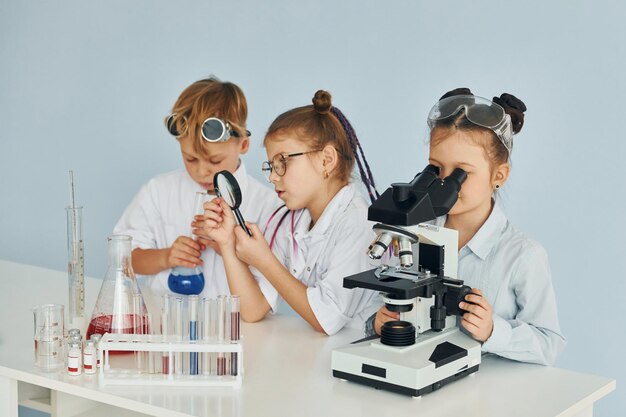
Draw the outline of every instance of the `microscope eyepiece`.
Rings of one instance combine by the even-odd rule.
[[[459,191],[461,187],[461,185],[467,178],[467,173],[463,170],[459,168],[456,168],[449,176],[444,179],[444,182],[452,181],[456,187]]]

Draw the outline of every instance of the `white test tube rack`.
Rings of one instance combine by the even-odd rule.
[[[227,387],[240,388],[243,380],[243,347],[242,340],[217,343],[211,343],[200,340],[192,342],[168,341],[168,336],[156,335],[122,334],[110,334],[106,333],[98,344],[98,353],[102,360],[101,371],[99,375],[100,383],[104,385],[167,385],[186,386]],[[128,368],[113,368],[110,359],[110,351],[143,352],[155,352],[154,355],[162,355],[165,351],[169,356],[169,360],[171,364],[175,353],[195,352],[202,353],[237,353],[239,358],[237,362],[237,375],[176,374],[150,373],[138,369]]]

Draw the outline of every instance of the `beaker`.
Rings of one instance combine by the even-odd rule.
[[[108,238],[108,266],[91,318],[86,337],[87,340],[94,334],[116,333],[121,334],[148,334],[147,309],[133,270],[131,260],[131,237],[124,235],[113,235]]]
[[[204,287],[205,281],[201,266],[197,266],[193,268],[189,268],[177,266],[172,269],[168,278],[168,287],[172,292],[185,295],[196,295],[201,293]],[[208,194],[205,192],[196,192],[193,212],[194,216],[204,214],[203,203],[208,200]]]
[[[47,371],[52,371],[61,367],[64,362],[63,348],[64,320],[64,306],[57,304],[46,304],[37,306],[32,309],[34,316],[34,343],[35,365],[41,369]]]

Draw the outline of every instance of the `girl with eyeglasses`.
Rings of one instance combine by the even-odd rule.
[[[543,364],[552,364],[565,345],[565,340],[560,331],[555,297],[547,255],[541,245],[514,228],[503,212],[496,194],[507,182],[510,172],[510,157],[513,146],[513,136],[522,129],[526,105],[511,94],[503,94],[492,101],[473,95],[469,89],[461,88],[446,93],[433,108],[428,117],[430,132],[430,148],[429,163],[439,168],[441,178],[447,177],[456,167],[467,171],[467,178],[461,188],[458,199],[447,215],[436,219],[435,224],[457,230],[459,234],[459,255],[458,276],[473,290],[458,307],[467,311],[462,317],[460,323],[463,329],[482,344],[482,350],[515,360]],[[388,321],[399,319],[399,314],[382,307],[367,323],[368,334],[380,333],[382,324]]]
[[[276,310],[279,296],[318,332],[332,335],[345,326],[363,328],[365,319],[374,312],[379,304],[376,293],[368,290],[343,288],[343,277],[371,268],[365,250],[375,236],[367,217],[368,202],[360,193],[357,184],[350,180],[356,159],[363,184],[373,200],[377,195],[370,171],[353,128],[341,111],[331,105],[331,94],[318,90],[313,99],[313,105],[296,108],[280,115],[270,126],[264,141],[269,160],[263,164],[263,170],[286,206],[271,217],[265,227],[265,236],[257,224],[248,224],[253,236],[248,236],[236,223],[231,211],[225,203],[217,199],[205,204],[205,216],[204,233],[218,243],[223,257],[231,292],[241,296],[241,317],[250,322],[261,320],[268,312]],[[264,276],[277,292],[272,296],[254,276]]]
[[[170,290],[201,294],[214,297],[221,294],[230,294],[223,263],[212,242],[192,236],[191,231],[194,218],[194,202],[197,192],[207,192],[210,198],[214,193],[213,177],[216,172],[227,170],[235,176],[242,190],[243,198],[241,210],[246,218],[256,221],[268,218],[281,203],[271,189],[249,175],[241,158],[248,150],[250,142],[250,132],[246,130],[247,104],[243,91],[235,84],[212,77],[191,83],[178,97],[169,116],[165,120],[166,127],[177,142],[176,150],[182,157],[184,168],[158,175],[144,185],[124,212],[114,229],[114,233],[130,235],[133,239],[132,261],[135,272],[149,277],[146,282],[147,295],[162,295]],[[171,288],[168,282],[170,272],[174,267],[193,268],[198,267],[206,279],[196,278],[182,286]]]

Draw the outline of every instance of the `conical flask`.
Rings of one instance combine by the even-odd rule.
[[[202,271],[202,267],[198,266],[191,268],[177,266],[171,270],[168,280],[168,287],[172,292],[185,295],[201,294],[205,284],[205,279]],[[204,212],[203,203],[208,200],[208,194],[205,192],[197,192],[195,197],[194,210],[194,215],[202,215]]]
[[[95,305],[87,332],[87,340],[95,333],[101,334],[110,333],[141,334],[148,334],[149,327],[147,309],[133,270],[131,260],[131,237],[124,235],[113,235],[108,237],[108,267]]]

